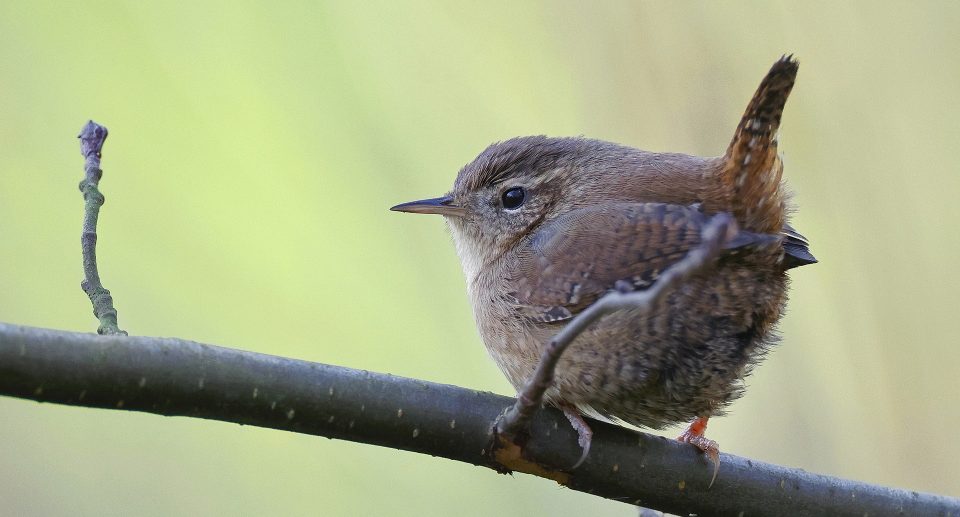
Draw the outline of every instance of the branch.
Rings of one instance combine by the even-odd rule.
[[[98,333],[126,335],[127,333],[118,327],[117,314],[110,292],[102,285],[99,275],[96,256],[97,226],[99,211],[105,200],[98,187],[102,174],[100,167],[101,150],[108,133],[106,128],[90,120],[82,129],[78,137],[81,142],[81,152],[85,158],[85,178],[78,184],[85,201],[85,207],[81,243],[85,279],[81,282],[81,287],[91,300],[94,314],[100,322]]]
[[[448,458],[505,472],[519,471],[553,479],[569,488],[620,501],[676,513],[767,515],[882,515],[896,513],[915,515],[960,515],[960,500],[839,479],[722,454],[723,469],[710,491],[706,460],[691,447],[670,440],[599,422],[591,422],[595,435],[590,459],[571,473],[557,466],[570,466],[580,455],[577,437],[560,412],[549,408],[537,411],[531,420],[530,435],[522,450],[501,449],[491,458],[492,422],[515,400],[502,396],[406,378],[229,349],[172,338],[104,336],[0,324],[0,395],[79,406],[140,411],[164,415],[204,418],[355,441]]]

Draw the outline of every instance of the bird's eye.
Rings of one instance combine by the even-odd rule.
[[[514,187],[505,191],[502,195],[502,203],[505,208],[511,210],[519,208],[523,203],[525,199],[525,192],[523,188],[519,187]]]

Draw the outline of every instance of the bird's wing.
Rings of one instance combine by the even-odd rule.
[[[509,274],[513,290],[510,294],[521,311],[533,320],[543,322],[564,321],[582,310],[613,289],[628,289],[641,290],[650,286],[664,270],[680,260],[701,242],[701,232],[710,217],[702,213],[697,207],[655,203],[623,203],[599,208],[587,208],[575,210],[543,226],[518,247],[516,265]],[[731,249],[766,244],[777,241],[781,237],[741,232],[726,246]]]

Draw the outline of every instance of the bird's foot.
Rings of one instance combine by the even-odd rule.
[[[720,464],[719,451],[719,446],[717,442],[709,439],[704,436],[707,427],[708,417],[698,417],[691,422],[687,428],[676,440],[693,445],[705,453],[714,466],[714,470],[709,487],[713,484],[717,476]]]
[[[560,408],[578,434],[578,443],[582,450],[581,456],[576,463],[572,466],[571,470],[578,468],[586,459],[589,453],[593,436],[593,432],[589,425],[577,409],[573,406],[564,404]]]

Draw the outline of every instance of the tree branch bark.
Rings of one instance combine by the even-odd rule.
[[[559,411],[544,408],[533,415],[529,440],[521,448],[498,449],[491,457],[492,425],[514,399],[447,385],[219,347],[180,339],[97,335],[0,324],[0,395],[79,406],[140,411],[163,415],[204,418],[361,442],[448,458],[505,472],[520,471],[552,479],[570,488],[607,498],[679,514],[770,515],[960,515],[960,500],[834,478],[722,454],[722,469],[713,487],[707,490],[712,470],[706,460],[691,447],[670,440],[599,422],[590,422],[595,432],[591,455],[581,467],[568,472],[580,455],[576,434]]]

